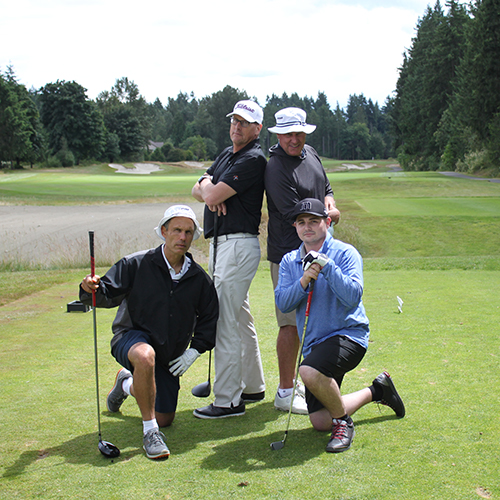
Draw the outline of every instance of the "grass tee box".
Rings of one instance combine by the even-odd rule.
[[[248,406],[245,416],[216,422],[194,418],[192,412],[201,402],[191,394],[191,388],[206,379],[208,354],[203,355],[182,378],[178,409],[174,425],[164,430],[172,456],[162,464],[148,460],[142,451],[141,416],[134,401],[126,400],[120,413],[101,412],[103,435],[121,448],[121,456],[112,462],[101,455],[96,446],[97,436],[92,321],[89,314],[66,314],[67,305],[78,298],[78,285],[89,269],[1,271],[2,293],[0,300],[0,366],[2,438],[0,442],[0,498],[121,499],[125,496],[143,499],[258,499],[443,500],[500,499],[499,466],[500,416],[500,384],[498,326],[500,314],[500,219],[498,215],[500,184],[447,177],[435,172],[391,172],[386,170],[328,174],[342,215],[335,237],[354,243],[363,253],[365,265],[365,289],[363,300],[369,318],[371,332],[368,353],[358,367],[344,378],[345,393],[368,384],[383,370],[389,371],[406,405],[406,417],[398,420],[389,408],[367,405],[355,414],[356,436],[351,451],[335,456],[324,451],[327,434],[314,431],[306,416],[292,415],[287,443],[281,452],[273,452],[269,445],[283,437],[287,414],[273,410],[273,396],[279,381],[275,349],[277,330],[268,262],[262,261],[250,291],[267,386],[265,401]],[[79,171],[0,173],[0,202],[5,203],[85,203],[189,200],[196,175],[183,174],[119,177],[100,166]],[[111,326],[116,310],[98,310],[99,375],[102,406],[119,367],[110,355]],[[404,301],[400,314],[398,296]],[[99,186],[93,193],[90,184]]]
[[[408,410],[404,419],[397,419],[389,408],[368,405],[354,415],[358,433],[351,451],[335,456],[324,452],[326,433],[313,432],[306,416],[292,415],[286,447],[277,453],[268,445],[282,438],[287,415],[273,409],[273,394],[278,382],[275,352],[276,331],[268,264],[262,262],[249,294],[260,338],[268,394],[264,402],[248,406],[245,416],[217,422],[195,419],[191,413],[201,402],[190,394],[191,387],[206,377],[206,355],[202,356],[182,378],[178,413],[173,426],[164,430],[172,455],[167,462],[155,463],[144,457],[140,433],[141,418],[135,402],[127,400],[118,414],[101,411],[103,435],[121,449],[121,456],[112,462],[101,455],[96,446],[95,396],[91,315],[65,313],[65,306],[76,293],[79,280],[54,286],[0,308],[2,404],[0,410],[4,438],[0,442],[0,498],[121,499],[126,491],[131,498],[212,499],[229,498],[302,500],[306,498],[373,500],[469,500],[475,498],[499,498],[498,455],[500,403],[494,389],[499,385],[497,324],[500,300],[500,272],[456,271],[390,271],[365,273],[364,301],[371,324],[371,342],[366,356],[359,367],[345,377],[345,392],[371,382],[381,369],[390,371]],[[115,310],[99,310],[98,329],[102,404],[119,368],[109,353],[110,328]],[[403,313],[398,313],[396,295],[404,298]]]

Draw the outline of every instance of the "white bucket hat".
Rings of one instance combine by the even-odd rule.
[[[184,205],[173,205],[166,210],[163,217],[159,222],[157,227],[154,229],[157,235],[163,240],[165,240],[161,232],[161,227],[167,222],[171,219],[175,217],[184,217],[189,218],[194,221],[195,228],[194,232],[193,241],[199,238],[202,232],[202,230],[196,218],[196,216],[192,209],[188,206]]]
[[[316,125],[306,124],[306,112],[299,108],[293,107],[288,108],[285,108],[275,113],[276,126],[269,128],[269,132],[280,134],[285,134],[293,132],[304,132],[308,134],[312,133],[316,128]]]
[[[249,100],[243,100],[236,103],[234,107],[232,112],[226,115],[226,118],[236,114],[240,116],[246,120],[251,123],[255,123],[262,124],[263,118],[263,110],[258,104],[253,101]]]

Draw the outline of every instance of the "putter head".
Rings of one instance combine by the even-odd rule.
[[[112,444],[112,443],[100,440],[98,446],[99,450],[102,454],[104,456],[108,458],[115,458],[119,456],[120,452],[119,448]]]
[[[192,393],[195,397],[204,398],[210,396],[211,392],[211,386],[210,381],[209,381],[199,384],[192,388]]]
[[[279,450],[283,448],[284,446],[284,439],[283,441],[273,442],[270,446],[272,450]]]

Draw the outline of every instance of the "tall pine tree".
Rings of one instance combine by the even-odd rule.
[[[449,140],[450,145],[459,138],[464,142],[465,146],[460,152],[464,154],[481,154],[481,162],[473,167],[480,168],[500,163],[500,23],[500,0],[476,0],[472,11],[473,17],[467,33],[467,43],[464,57],[458,71],[458,79],[453,104],[454,125]]]
[[[418,170],[434,170],[439,168],[443,147],[436,134],[443,115],[449,106],[452,93],[456,70],[464,49],[465,38],[464,31],[468,18],[465,8],[455,0],[451,0],[446,4],[450,11],[445,15],[438,0],[432,10],[429,6],[424,16],[417,24],[417,33],[412,42],[412,46],[405,57],[398,81],[392,111],[393,132],[396,136],[396,144],[399,159],[404,168]]]

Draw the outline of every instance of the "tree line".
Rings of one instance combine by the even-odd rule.
[[[477,0],[468,5],[459,4],[456,0],[447,0],[445,12],[438,0],[433,8],[428,7],[423,17],[419,20],[411,47],[405,54],[391,106],[390,126],[395,140],[394,146],[400,163],[406,170],[447,170],[471,172],[481,169],[489,169],[498,172],[500,163],[500,2],[496,0]]]
[[[59,81],[47,84],[41,88],[28,90],[18,82],[13,70],[10,66],[5,73],[0,75],[0,160],[20,166],[24,163],[39,164],[50,167],[78,165],[82,161],[159,161],[212,160],[224,148],[230,144],[228,114],[237,101],[250,98],[246,92],[228,86],[212,95],[197,99],[193,94],[181,93],[164,104],[158,99],[149,104],[140,93],[137,85],[126,77],[117,79],[111,90],[101,92],[95,100],[88,99],[85,88],[75,82]],[[308,122],[318,125],[316,132],[308,137],[309,143],[325,156],[345,159],[386,158],[391,152],[385,109],[361,95],[350,95],[346,109],[331,109],[324,93],[320,92],[316,99],[306,97],[300,98],[297,94],[267,97],[264,107],[265,122],[261,138],[262,146],[267,150],[276,140],[266,129],[275,125],[274,113],[283,107],[294,106],[303,108],[308,114]],[[147,147],[151,140],[158,146],[153,150]]]
[[[498,168],[500,159],[500,0],[475,0],[466,5],[454,0],[447,0],[444,10],[438,0],[433,8],[429,7],[418,21],[410,48],[405,51],[395,90],[382,107],[362,95],[350,95],[346,108],[331,107],[324,93],[320,91],[316,98],[284,94],[267,96],[264,107],[264,126],[260,141],[265,151],[277,140],[266,129],[274,125],[274,113],[283,107],[298,106],[308,113],[307,121],[318,126],[307,140],[322,156],[346,160],[396,157],[406,170],[458,170],[471,172],[483,168]],[[30,91],[18,81],[10,66],[0,77],[0,161],[4,164],[38,163],[47,166],[68,166],[91,160],[107,161],[158,161],[211,160],[230,143],[227,114],[238,100],[250,98],[246,92],[229,86],[199,100],[193,93],[181,93],[164,104],[158,99],[151,103],[147,102],[134,82],[125,77],[118,79],[110,90],[101,92],[95,100],[88,99],[85,88],[75,82],[58,81]],[[162,144],[153,151],[147,147],[150,141]]]

